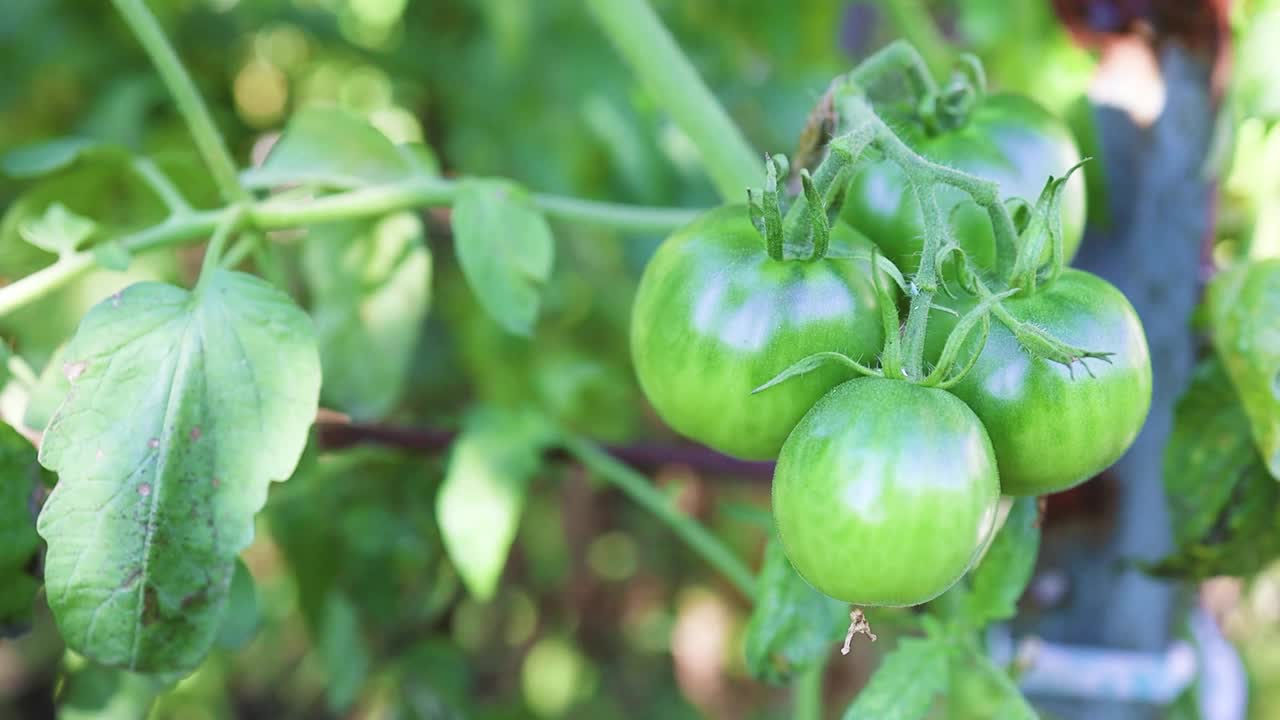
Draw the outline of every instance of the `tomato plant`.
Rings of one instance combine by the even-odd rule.
[[[1056,115],[1095,67],[1042,8],[982,0],[945,4],[946,34],[920,3],[727,4],[696,0],[660,16],[643,0],[572,3],[179,3],[115,0],[107,7],[19,3],[0,42],[13,81],[0,100],[0,657],[0,715],[80,717],[777,717],[817,720],[850,695],[845,718],[1033,717],[1048,668],[1024,649],[1054,643],[1029,627],[1098,588],[1062,583],[1064,557],[1105,553],[1054,528],[1061,502],[1096,496],[1152,503],[1149,485],[1036,498],[1148,460],[1173,404],[1177,367],[1191,365],[1152,305],[1169,287],[1148,282],[1163,258],[1148,247],[1116,267],[1067,268],[1082,240],[1085,204],[1078,146]],[[1264,79],[1245,75],[1257,120],[1219,145],[1235,162],[1206,297],[1197,325],[1211,341],[1174,419],[1166,469],[1175,549],[1159,558],[1155,543],[1103,559],[1172,579],[1258,574],[1277,554],[1277,306],[1275,141]],[[1107,131],[1089,152],[1110,152],[1107,174],[1151,196],[1132,213],[1116,201],[1116,224],[1197,204],[1129,167]],[[1189,107],[1174,64],[1167,66],[1174,120]],[[875,672],[825,672],[842,649]],[[992,68],[950,46],[952,40],[1019,68]],[[1055,645],[1053,652],[1083,663],[1106,653]],[[1165,173],[1190,184],[1209,163]],[[999,639],[1021,634],[1017,668]],[[1184,125],[1141,136],[1167,144]],[[1153,684],[1136,700],[1166,704]]]
[[[851,259],[773,260],[767,253],[762,238],[751,225],[745,206],[728,206],[708,213],[668,238],[647,265],[635,299],[631,325],[632,354],[640,384],[662,419],[678,432],[727,454],[754,460],[774,458],[797,421],[828,390],[848,377],[835,366],[819,370],[773,393],[752,396],[751,391],[806,355],[831,349],[861,360],[878,350],[883,337],[875,292],[866,264]],[[830,240],[836,255],[848,255],[858,250],[869,257],[870,242],[841,224],[835,225]]]
[[[999,466],[1002,492],[1012,495],[1041,495],[1066,489],[1093,477],[1113,464],[1132,444],[1147,417],[1152,387],[1151,366],[1141,322],[1125,297],[1107,282],[1085,271],[1067,270],[1054,281],[1030,294],[1016,295],[1004,301],[1004,308],[1013,319],[1083,347],[1108,348],[1106,357],[1085,359],[1083,368],[1032,356],[1025,352],[1013,329],[995,322],[969,373],[951,389],[975,411],[992,438]]]
[[[835,598],[860,606],[909,606],[929,601],[951,587],[970,567],[991,536],[1000,488],[991,443],[981,422],[966,405],[946,391],[888,379],[869,378],[850,381],[827,393],[804,417],[784,446],[772,487],[773,509],[780,540],[797,572],[819,590]]]

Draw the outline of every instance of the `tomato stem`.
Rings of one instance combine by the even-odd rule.
[[[450,205],[457,191],[457,182],[440,178],[421,176],[405,181],[366,187],[313,199],[291,199],[271,198],[243,205],[256,230],[263,231],[285,229],[326,222],[373,217],[405,209]],[[550,217],[585,224],[643,233],[668,232],[690,222],[703,211],[698,209],[633,206],[534,193],[532,199],[535,206]],[[210,210],[186,210],[173,213],[158,224],[117,236],[113,239],[132,255],[190,243],[208,237],[232,212],[241,212],[239,204]],[[92,251],[84,250],[63,255],[53,264],[0,288],[0,317],[44,297],[95,267],[95,257]],[[226,253],[224,263],[233,266],[249,254],[253,245],[241,241]]]
[[[566,435],[559,440],[562,447],[598,477],[621,490],[632,499],[658,517],[706,561],[718,570],[748,598],[754,598],[756,585],[755,577],[747,565],[720,540],[694,519],[680,511],[669,497],[642,475],[617,460],[588,440],[572,435]]]
[[[729,200],[739,199],[744,188],[761,173],[760,156],[750,145],[684,54],[658,16],[645,0],[589,0],[586,5],[638,78],[648,89],[653,98],[663,105],[677,124],[689,137],[701,155],[706,168],[722,198]]]

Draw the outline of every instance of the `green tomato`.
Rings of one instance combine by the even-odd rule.
[[[813,353],[836,350],[856,359],[869,360],[881,348],[883,332],[868,262],[845,259],[825,259],[812,262],[771,260],[744,206],[725,206],[707,213],[669,237],[656,252],[643,274],[632,311],[631,352],[641,387],[660,417],[677,432],[726,454],[753,460],[773,459],[796,422],[829,389],[850,377],[848,370],[827,366],[757,395],[750,393],[786,368]],[[842,224],[832,229],[831,246],[834,251],[871,250],[870,242]]]
[[[1085,271],[1067,269],[1055,282],[1024,298],[1016,295],[1002,302],[1013,317],[1042,329],[1063,342],[1088,350],[1114,353],[1107,362],[1096,358],[1078,361],[1071,367],[1027,354],[1004,324],[992,320],[988,340],[971,371],[950,390],[966,402],[983,422],[995,448],[1003,491],[1010,495],[1039,495],[1064,490],[1091,478],[1110,466],[1130,447],[1144,423],[1151,401],[1152,373],[1146,340],[1138,315],[1121,292],[1105,280]],[[939,322],[937,332],[930,332],[930,346],[937,353],[952,320]],[[972,354],[962,351],[961,363]]]
[[[1082,158],[1067,126],[1031,100],[1021,95],[999,94],[984,97],[973,110],[966,124],[959,128],[930,135],[921,124],[908,121],[895,126],[902,140],[927,159],[998,183],[1002,197],[1018,197],[1034,204],[1050,175],[1060,177]],[[924,232],[919,207],[904,174],[896,165],[884,160],[862,165],[853,177],[842,212],[843,219],[875,241],[904,272],[914,272],[918,266]],[[937,196],[944,217],[950,217],[956,237],[972,262],[983,269],[995,266],[995,242],[989,216],[962,191],[952,187],[938,187]],[[1085,221],[1085,185],[1082,172],[1075,173],[1068,182],[1061,201],[1064,250],[1067,262],[1074,256],[1082,237]]]
[[[1000,491],[992,445],[980,421],[964,403],[946,391],[891,379],[861,378],[842,384],[823,397],[802,419],[783,446],[774,477],[772,503],[779,538],[795,570],[816,589],[839,600],[862,606],[907,606],[926,602],[948,590],[973,564],[991,537]]]

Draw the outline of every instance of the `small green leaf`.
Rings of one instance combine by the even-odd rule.
[[[880,372],[866,367],[849,357],[839,352],[827,351],[812,354],[792,364],[762,385],[752,390],[751,394],[761,393],[775,386],[792,378],[803,375],[818,369],[829,363],[842,365],[858,374],[873,376],[883,376]]]
[[[216,640],[218,647],[230,650],[238,649],[249,643],[257,633],[261,621],[256,588],[253,577],[243,560],[237,558],[231,582],[226,608]]]
[[[7,424],[0,423],[0,637],[25,629],[29,626],[33,599],[40,584],[29,570],[39,549],[39,539],[35,529],[35,500],[32,495],[39,481],[39,466],[36,460],[36,451],[32,444]]]
[[[767,547],[757,587],[758,593],[751,618],[746,629],[745,652],[748,671],[755,677],[776,683],[783,682],[822,661],[839,645],[849,620],[848,606],[815,590],[796,574],[777,540],[772,538]]]
[[[1164,478],[1178,550],[1149,569],[1153,575],[1197,579],[1220,575],[1253,575],[1280,554],[1280,486],[1270,477],[1249,435],[1249,421],[1222,363],[1215,357],[1198,365],[1190,385],[1176,407],[1173,430],[1165,453]]]
[[[361,632],[359,617],[355,607],[345,595],[336,591],[329,594],[325,607],[324,618],[319,641],[319,650],[328,678],[326,696],[329,709],[334,712],[341,713],[349,709],[359,697],[365,685],[370,667],[370,659]]]
[[[528,336],[532,334],[539,307],[542,286],[550,276],[554,253],[553,237],[545,219],[533,206],[524,190],[511,183],[485,180],[467,180],[459,188],[452,214],[452,224],[456,251],[463,273],[481,305],[503,328],[514,334]]]
[[[1271,475],[1280,481],[1280,324],[1276,320],[1280,315],[1280,259],[1269,259],[1240,266],[1219,274],[1210,284],[1207,297],[1213,322],[1212,329],[1213,343],[1235,387],[1251,424],[1253,439]]]
[[[123,272],[129,269],[132,258],[130,252],[118,240],[112,239],[96,245],[92,250],[95,261],[102,268],[118,272]]]
[[[549,439],[546,423],[539,415],[486,407],[476,411],[469,417],[463,432],[454,443],[445,478],[437,497],[437,515],[445,548],[469,591],[482,600],[492,598],[517,529],[529,482],[540,465],[541,455]]]
[[[37,177],[65,169],[82,160],[95,155],[117,157],[123,157],[127,154],[123,149],[101,143],[87,138],[73,137],[65,137],[16,148],[6,153],[0,160],[0,171],[13,178],[24,179]]]
[[[94,238],[106,238],[157,224],[165,218],[168,211],[155,192],[136,175],[127,156],[113,154],[87,162],[76,163],[57,173],[44,177],[10,204],[0,222],[0,276],[12,279],[29,274],[55,261],[59,250],[74,241],[82,242],[88,238],[77,233],[64,237],[57,222],[49,225],[50,215],[55,221],[60,213],[54,206],[62,205],[66,215],[79,219],[90,219],[95,225]],[[39,245],[27,241],[30,235]],[[70,230],[80,224],[72,221]]]
[[[314,184],[335,189],[345,189],[403,180],[422,170],[424,160],[420,152],[400,149],[378,130],[359,116],[339,108],[310,108],[295,114],[261,166],[245,171],[241,179],[246,185],[259,188],[291,184]]]
[[[316,411],[321,376],[311,321],[287,296],[257,277],[216,270],[193,292],[160,283],[138,283],[92,307],[66,349],[64,370],[73,387],[45,433],[39,460],[61,477],[39,516],[38,530],[48,543],[45,576],[49,604],[69,647],[101,663],[148,673],[194,669],[211,647],[220,625],[237,556],[253,537],[253,517],[264,504],[270,481],[289,478],[301,453]]]
[[[383,418],[398,401],[429,304],[431,256],[424,242],[422,223],[414,213],[398,213],[374,222],[351,222],[317,226],[310,231],[303,250],[303,268],[313,299],[312,310],[315,321],[324,374],[322,394],[326,404],[362,420]]]
[[[948,656],[946,647],[942,642],[930,639],[908,637],[902,639],[894,650],[885,656],[869,682],[858,694],[843,716],[844,720],[914,720],[927,717],[937,695],[948,688]]]
[[[1016,614],[1017,603],[1032,576],[1040,545],[1039,513],[1036,497],[1023,497],[1015,499],[1004,524],[983,557],[980,564],[970,575],[964,615],[968,623],[975,627],[982,627],[991,622],[1011,618]]]
[[[1214,356],[1197,366],[1191,382],[1175,408],[1173,427],[1165,451],[1163,475],[1175,539],[1178,544],[1196,542],[1208,535],[1230,499],[1236,481],[1249,468],[1259,462],[1249,434],[1249,422],[1221,362]]]
[[[97,228],[96,223],[70,211],[61,202],[55,202],[47,208],[42,216],[30,219],[20,224],[18,228],[19,233],[25,241],[34,246],[58,255],[65,255],[73,252],[91,237]]]

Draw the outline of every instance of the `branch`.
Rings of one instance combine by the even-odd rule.
[[[735,476],[766,483],[772,478],[774,463],[742,461],[699,446],[640,443],[624,445],[603,445],[603,450],[620,462],[639,470],[650,471],[669,465],[683,465],[702,473],[719,476]],[[350,423],[339,420],[321,419],[317,423],[320,446],[327,450],[338,450],[361,445],[377,445],[425,454],[435,454],[445,451],[457,436],[456,432],[444,429],[380,424]],[[549,452],[550,457],[557,459],[568,458],[564,450],[556,449]]]

